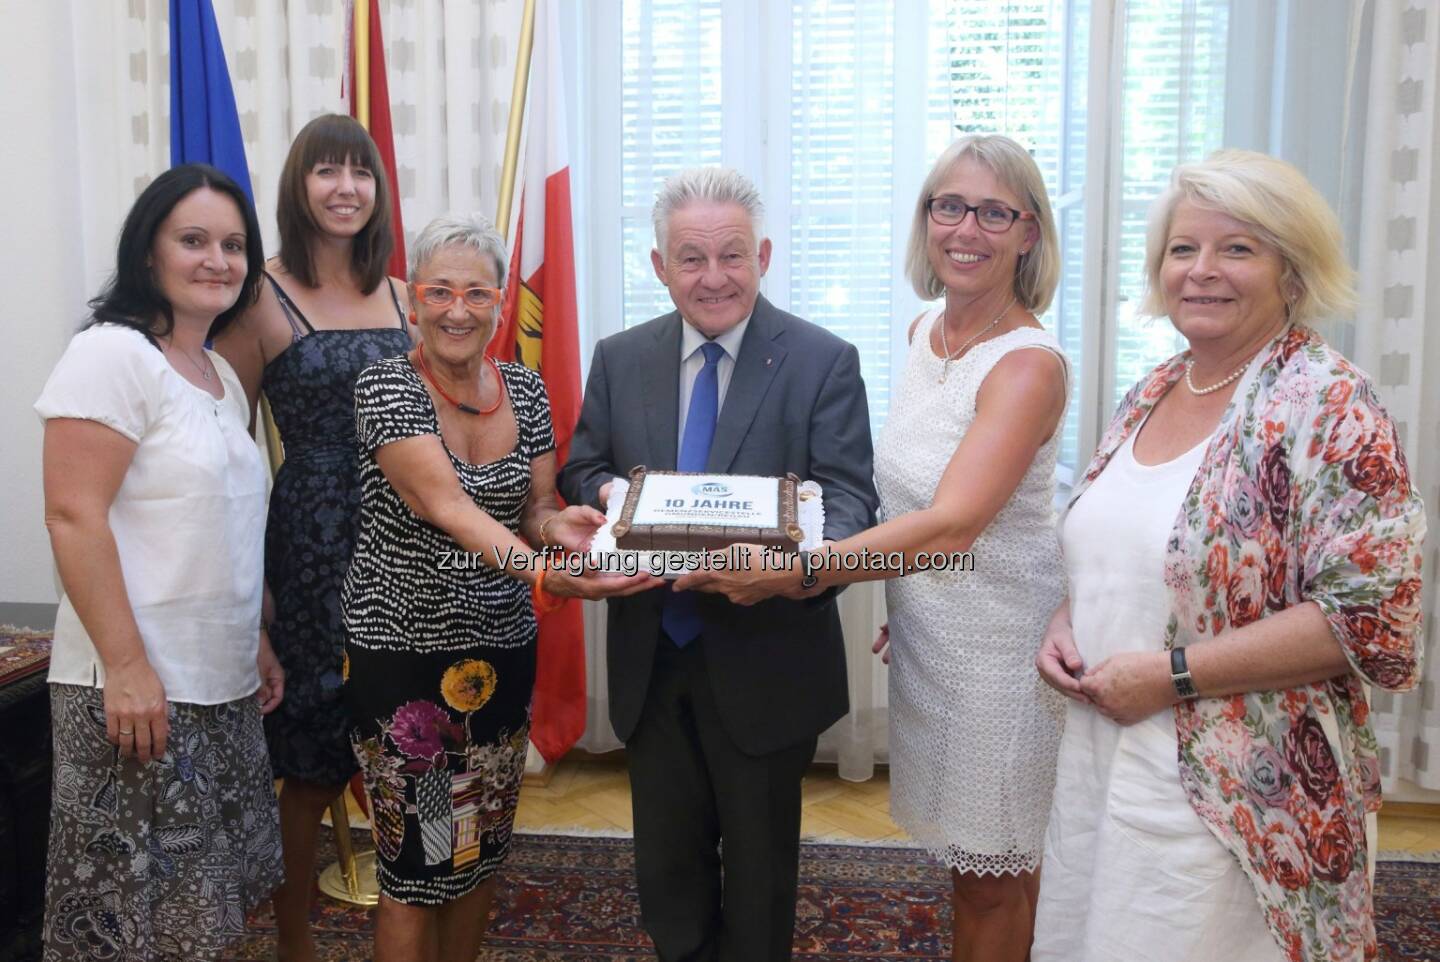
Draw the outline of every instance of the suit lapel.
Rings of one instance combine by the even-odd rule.
[[[678,429],[679,375],[682,321],[678,312],[674,312],[657,326],[655,339],[648,347],[642,364],[643,398],[647,436],[648,467],[657,470],[674,470],[677,462]]]
[[[728,471],[772,381],[782,365],[787,351],[777,339],[784,331],[784,321],[763,297],[758,297],[737,358],[718,419],[707,465],[709,471],[722,473]]]

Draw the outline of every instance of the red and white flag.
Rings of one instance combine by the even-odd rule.
[[[536,5],[526,122],[525,150],[518,174],[520,202],[500,328],[491,344],[491,353],[501,360],[519,361],[542,375],[549,396],[556,443],[557,465],[564,464],[582,400],[565,100],[558,23],[554,0],[541,0]],[[586,671],[581,603],[574,599],[540,620],[537,669],[530,739],[549,763],[557,762],[584,733],[586,718]]]
[[[396,243],[387,268],[391,275],[402,278],[408,277],[397,167],[395,154],[380,12],[377,0],[351,0],[347,48],[350,114],[366,128],[377,145],[389,184],[392,210],[392,230]]]

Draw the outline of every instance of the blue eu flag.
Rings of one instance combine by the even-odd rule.
[[[170,0],[171,166],[193,162],[209,163],[232,177],[254,202],[235,100],[211,0]]]

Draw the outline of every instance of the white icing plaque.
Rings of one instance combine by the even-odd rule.
[[[728,475],[711,476],[653,473],[646,476],[632,519],[633,525],[709,525],[754,528],[778,528],[777,482],[775,478]]]

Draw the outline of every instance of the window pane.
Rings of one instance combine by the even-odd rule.
[[[874,431],[883,423],[889,400],[891,305],[891,212],[893,85],[893,11],[888,0],[802,0],[793,4],[790,116],[790,296],[791,310],[854,343],[859,350]]]
[[[927,127],[928,156],[933,159],[959,135],[969,133],[1005,133],[1030,150],[1045,181],[1060,235],[1061,279],[1051,306],[1039,320],[1058,337],[1072,364],[1072,373],[1081,371],[1084,241],[1083,179],[1085,167],[1090,0],[1008,0],[931,0],[930,76],[947,78],[932,88]],[[1078,455],[1079,377],[1073,375],[1059,458],[1060,464],[1073,472]]]
[[[1223,133],[1228,5],[1224,0],[1195,0],[1179,5],[1171,0],[1132,0],[1127,6],[1122,117],[1123,159],[1117,314],[1116,377],[1111,404],[1115,404],[1149,370],[1185,346],[1166,318],[1141,318],[1136,314],[1144,288],[1144,254],[1147,214],[1151,203],[1167,186],[1172,169],[1179,164],[1198,160],[1220,146]]]
[[[620,243],[624,252],[624,323],[630,327],[675,307],[643,254],[654,246],[649,212],[663,179],[685,167],[720,163],[721,74],[720,70],[721,0],[623,0],[621,177],[622,219]]]

